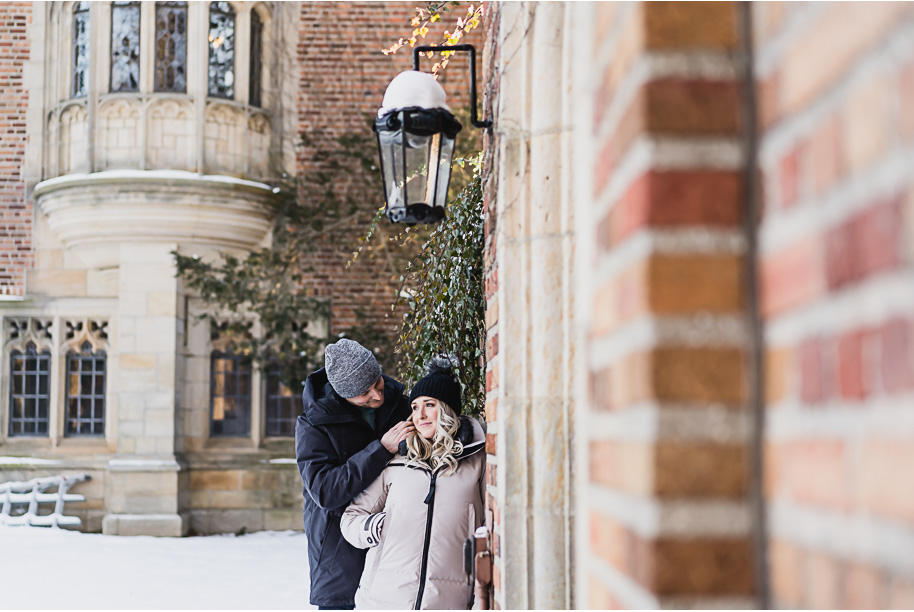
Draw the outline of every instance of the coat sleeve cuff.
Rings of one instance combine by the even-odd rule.
[[[386,516],[386,512],[381,512],[369,516],[365,523],[364,528],[365,532],[367,532],[364,536],[364,541],[369,548],[374,547],[380,544],[383,526]]]

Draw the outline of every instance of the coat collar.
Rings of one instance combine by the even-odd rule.
[[[364,422],[357,407],[338,395],[328,381],[325,369],[322,368],[310,375],[306,381],[303,393],[303,416],[314,425],[321,425],[354,422]],[[396,409],[405,390],[405,386],[383,373],[385,402],[376,411],[376,423],[385,424]]]
[[[479,422],[472,417],[461,416],[458,431],[455,437],[464,445],[460,454],[455,457],[459,461],[485,450],[485,435]],[[406,456],[407,450],[406,441],[401,441],[398,454],[388,465],[402,465],[432,472],[431,468],[423,463],[407,461]]]

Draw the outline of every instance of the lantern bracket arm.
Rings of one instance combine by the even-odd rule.
[[[441,46],[418,46],[413,48],[413,69],[419,71],[421,54],[431,51],[435,52],[448,51],[465,51],[470,53],[469,71],[470,73],[470,94],[471,122],[474,127],[479,128],[488,128],[492,126],[492,121],[487,119],[479,120],[477,112],[477,88],[476,65],[476,51],[474,46],[470,44],[457,44],[459,45]]]

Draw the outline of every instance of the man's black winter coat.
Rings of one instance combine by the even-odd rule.
[[[366,551],[355,548],[343,539],[340,529],[340,517],[350,502],[380,475],[392,455],[380,443],[379,438],[395,424],[410,417],[409,403],[402,384],[384,375],[384,404],[375,411],[375,430],[364,421],[358,409],[336,394],[328,382],[325,370],[321,369],[308,376],[303,393],[303,412],[296,424],[296,458],[304,486],[304,528],[307,536],[311,583],[310,604],[321,606],[352,605],[363,569]]]

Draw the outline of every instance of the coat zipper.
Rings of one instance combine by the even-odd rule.
[[[424,502],[428,505],[427,516],[427,520],[421,565],[419,587],[417,598],[414,609],[419,610],[422,602],[427,574],[428,558],[430,545],[432,522],[434,505],[437,472],[430,473],[430,483],[429,492]]]

